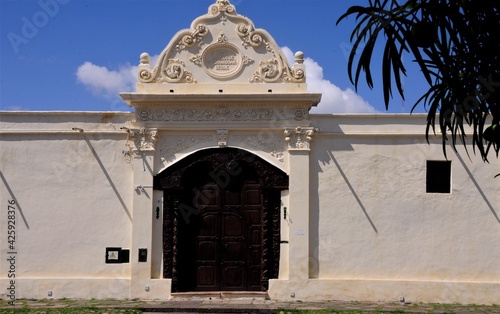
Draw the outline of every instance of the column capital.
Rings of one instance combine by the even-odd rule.
[[[288,151],[310,151],[310,143],[312,139],[313,134],[319,132],[319,128],[309,127],[301,127],[300,126],[293,128],[285,128],[284,134],[285,136],[285,140],[288,144]]]
[[[157,129],[150,129],[142,128],[140,129],[133,129],[129,130],[129,134],[127,146],[129,147],[132,152],[143,151],[155,151],[155,145],[157,141],[157,136],[158,134]]]

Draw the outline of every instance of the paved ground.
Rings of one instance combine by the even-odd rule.
[[[339,301],[317,302],[287,302],[268,300],[261,298],[214,298],[196,298],[176,299],[169,301],[116,300],[20,300],[16,301],[16,307],[43,308],[70,307],[95,306],[103,308],[128,309],[139,309],[148,314],[171,313],[269,313],[287,314],[288,311],[300,310],[355,310],[361,313],[457,313],[461,314],[470,313],[500,313],[500,306],[450,305],[422,304],[386,303],[346,302]],[[2,309],[11,308],[5,301],[0,301],[0,314]]]

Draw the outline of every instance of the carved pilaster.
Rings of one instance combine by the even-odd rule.
[[[174,199],[173,193],[169,193],[165,192],[165,197],[163,215],[163,243],[164,257],[163,278],[172,278],[173,262],[173,243],[174,231],[173,227]]]
[[[319,128],[307,127],[298,127],[294,128],[286,128],[284,132],[285,140],[288,144],[288,150],[310,150],[310,143],[312,139],[313,134],[319,132]]]
[[[143,151],[154,151],[158,133],[156,129],[150,129],[142,128],[139,130],[129,130],[129,136],[128,140],[127,145],[132,152]]]
[[[270,225],[270,219],[269,215],[270,205],[270,190],[263,190],[263,208],[261,217],[262,239],[262,243],[261,276],[261,289],[264,291],[268,289],[268,281],[270,277],[270,272],[269,274],[270,266],[270,249],[272,242],[272,236],[269,229]]]
[[[281,236],[280,232],[281,214],[280,210],[281,206],[281,194],[280,190],[272,190],[272,208],[270,208],[272,215],[272,259],[273,261],[271,271],[270,278],[278,278],[279,272],[280,245]]]
[[[174,197],[173,203],[172,214],[173,218],[172,227],[173,230],[172,235],[172,290],[177,292],[179,288],[178,265],[178,241],[179,243],[178,235],[179,231],[178,224],[179,217],[178,216],[178,209],[180,201],[179,193]]]

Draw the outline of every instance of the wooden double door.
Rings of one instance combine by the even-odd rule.
[[[235,190],[225,189],[215,183],[211,182],[191,192],[188,198],[194,200],[192,209],[184,208],[187,220],[179,223],[178,255],[178,290],[183,291],[259,291],[262,287],[261,275],[262,271],[262,239],[263,235],[262,220],[262,192],[260,186],[254,183],[246,183],[240,188]],[[194,210],[190,214],[187,210]]]
[[[164,278],[172,278],[172,292],[193,291],[267,291],[269,278],[277,278],[279,269],[281,189],[289,182],[285,175],[261,160],[255,158],[248,162],[248,157],[237,150],[224,150],[224,154],[208,152],[169,171],[156,178],[155,184],[164,190],[163,240],[164,252]]]

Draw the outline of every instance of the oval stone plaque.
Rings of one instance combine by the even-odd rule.
[[[205,49],[202,54],[203,66],[206,72],[211,76],[215,78],[225,79],[233,76],[239,72],[243,65],[242,60],[242,56],[239,49],[237,47],[227,43],[220,43],[218,44],[213,44]]]

